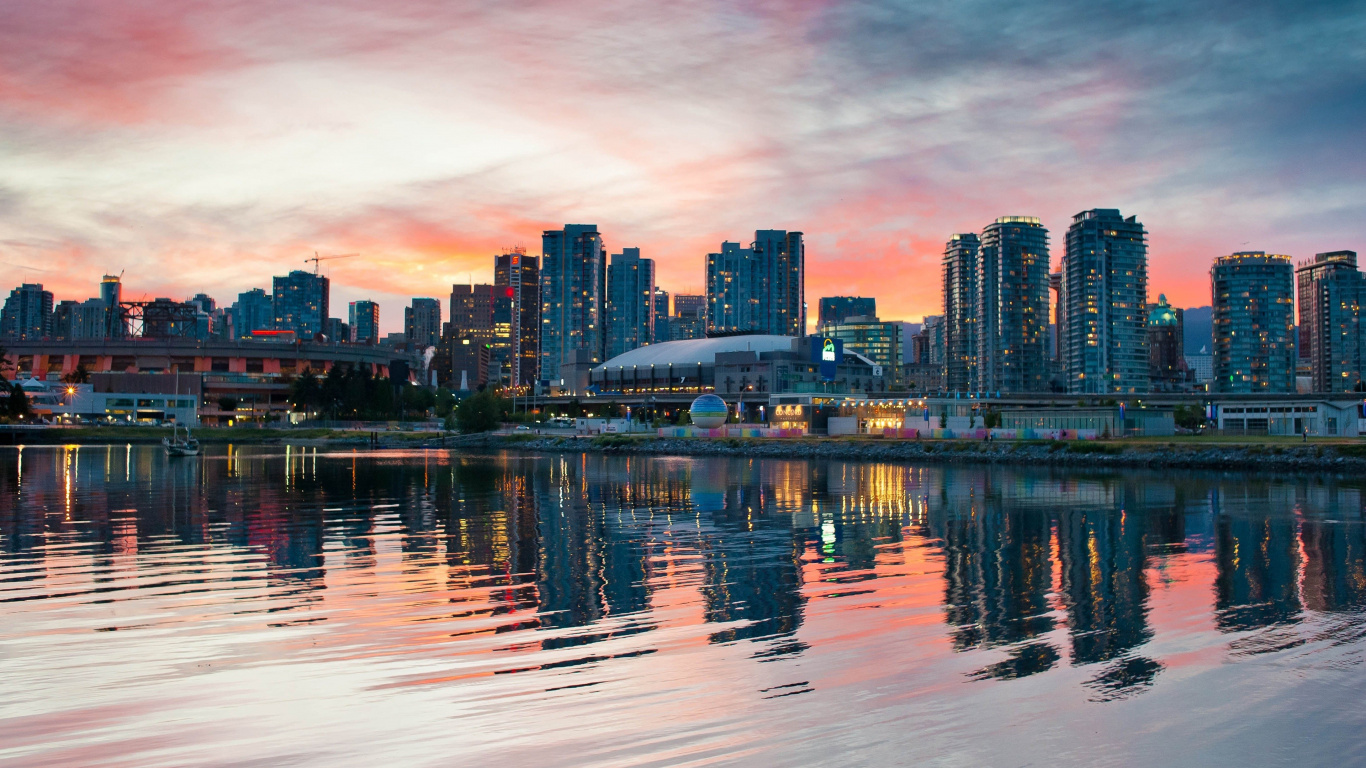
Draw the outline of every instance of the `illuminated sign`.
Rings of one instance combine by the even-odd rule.
[[[822,362],[836,362],[836,353],[834,340],[829,338],[824,338],[821,356]]]

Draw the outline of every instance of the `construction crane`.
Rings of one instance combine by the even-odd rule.
[[[337,255],[321,256],[315,250],[315,256],[310,258],[304,259],[305,263],[313,262],[315,267],[315,275],[318,274],[320,261],[327,260],[341,259],[359,256],[359,253],[353,253]]]

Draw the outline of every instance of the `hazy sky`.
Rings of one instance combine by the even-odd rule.
[[[611,253],[633,245],[657,260],[662,288],[700,292],[706,254],[724,239],[749,241],[757,228],[799,229],[807,233],[807,303],[834,294],[876,295],[883,318],[913,320],[939,311],[942,243],[954,232],[979,230],[998,215],[1038,215],[1051,231],[1056,268],[1070,216],[1089,207],[1117,207],[1150,230],[1150,290],[1185,306],[1209,303],[1208,267],[1215,255],[1261,249],[1305,258],[1318,251],[1366,248],[1366,5],[1217,0],[1197,2],[581,2],[219,2],[7,0],[0,2],[0,274],[5,290],[22,281],[45,283],[62,299],[95,296],[100,274],[125,270],[125,295],[186,297],[202,289],[223,303],[303,263],[312,252],[363,254],[331,265],[334,316],[353,298],[377,298],[386,330],[397,329],[409,296],[448,297],[451,282],[491,281],[493,253],[518,244],[538,254],[540,230],[570,223],[597,223]]]

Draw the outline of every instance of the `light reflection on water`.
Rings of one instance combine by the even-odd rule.
[[[297,448],[214,449],[198,460],[168,460],[156,449],[118,446],[0,451],[0,765],[356,764],[842,764],[930,762],[957,764],[1243,764],[1291,760],[1304,765],[1363,763],[1366,546],[1361,483],[1210,474],[1086,473],[989,467],[921,467],[846,462],[580,456],[465,456],[434,452],[329,453]]]

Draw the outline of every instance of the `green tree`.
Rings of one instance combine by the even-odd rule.
[[[488,388],[462,400],[454,412],[456,424],[461,432],[467,433],[486,432],[496,429],[511,405],[498,395],[494,388]]]
[[[436,415],[443,419],[450,416],[456,404],[456,399],[453,393],[447,388],[441,387],[436,390],[434,397],[434,404]]]

